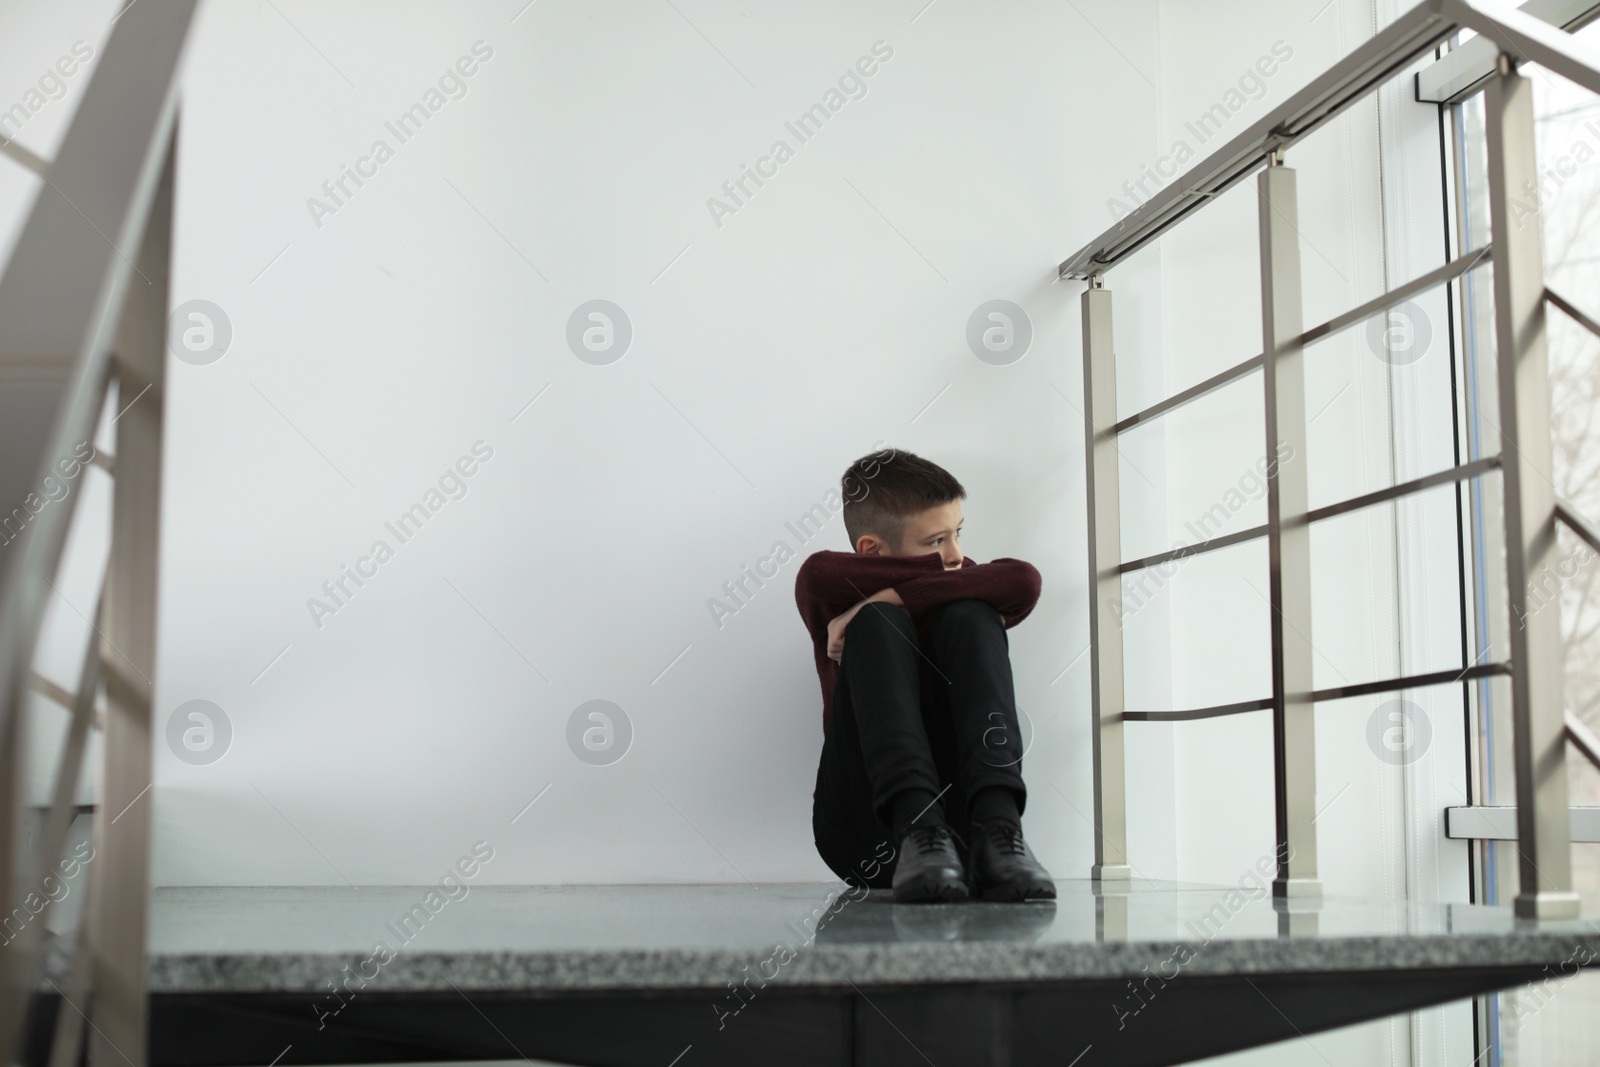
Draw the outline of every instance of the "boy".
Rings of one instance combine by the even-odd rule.
[[[1022,838],[1020,820],[1027,793],[1019,771],[1022,753],[1006,630],[1028,617],[1040,594],[1040,575],[1031,564],[1010,558],[976,565],[959,548],[964,488],[944,468],[912,454],[890,449],[858,459],[842,476],[844,523],[854,552],[818,551],[803,563],[796,577],[796,602],[811,637],[823,695],[824,741],[814,793],[813,826],[818,853],[834,872],[853,886],[892,887],[898,901],[1023,900],[1055,897],[1055,885]]]

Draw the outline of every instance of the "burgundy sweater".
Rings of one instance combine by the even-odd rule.
[[[984,565],[965,557],[961,569],[946,570],[937,551],[907,558],[824,550],[807,557],[796,575],[795,593],[799,612],[813,640],[815,663],[822,689],[825,730],[839,667],[827,654],[828,622],[858,602],[886,588],[895,588],[924,640],[931,609],[956,599],[973,598],[988,602],[1000,612],[1006,629],[1017,625],[1030,614],[1040,595],[1041,579],[1036,567],[1022,560],[1002,557]],[[934,674],[925,658],[919,668],[923,700],[928,701]]]

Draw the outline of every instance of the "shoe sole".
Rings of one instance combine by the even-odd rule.
[[[924,877],[903,884],[893,889],[894,900],[905,903],[928,902],[958,902],[968,900],[970,896],[969,888],[965,883],[937,877]]]
[[[1056,898],[1056,891],[1053,883],[1026,882],[1004,884],[983,888],[981,895],[982,900],[992,902],[1017,902],[1036,899],[1052,900]]]

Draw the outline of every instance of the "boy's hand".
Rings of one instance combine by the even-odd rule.
[[[827,630],[828,639],[827,652],[828,657],[838,663],[842,663],[845,629],[858,612],[867,604],[875,602],[885,602],[903,606],[903,602],[897,591],[892,587],[880,591],[854,605],[830,621]]]
[[[858,604],[837,616],[829,622],[827,630],[828,637],[827,652],[828,657],[836,663],[841,663],[844,643],[844,630],[862,605]]]

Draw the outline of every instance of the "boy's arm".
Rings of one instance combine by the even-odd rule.
[[[887,557],[825,550],[812,554],[802,565],[796,579],[796,598],[804,623],[814,636],[827,635],[828,623],[868,599],[900,600],[913,617],[955,599],[972,598],[984,600],[1001,612],[1006,627],[1013,627],[1028,616],[1040,596],[1041,582],[1038,570],[1024,561],[1004,557],[983,565],[966,558],[962,569],[946,570],[937,552],[909,557]]]
[[[1011,558],[1000,558],[984,564],[974,564],[969,560],[960,570],[943,570],[916,578],[895,587],[908,611],[915,617],[932,608],[956,599],[971,598],[988,602],[1000,612],[1006,628],[1016,626],[1031,613],[1040,595],[1042,584],[1040,574],[1034,566],[1024,561]]]
[[[904,607],[904,603],[896,589],[890,587],[879,591],[852,606],[827,623],[827,655],[836,661],[840,661],[842,656],[844,631],[857,613],[871,603],[878,602],[888,603]]]
[[[808,630],[815,636],[825,634],[829,622],[849,609],[883,591],[893,589],[919,578],[936,575],[944,569],[938,553],[909,557],[894,557],[823,550],[812,554],[802,564],[796,577],[795,591],[797,606]]]

